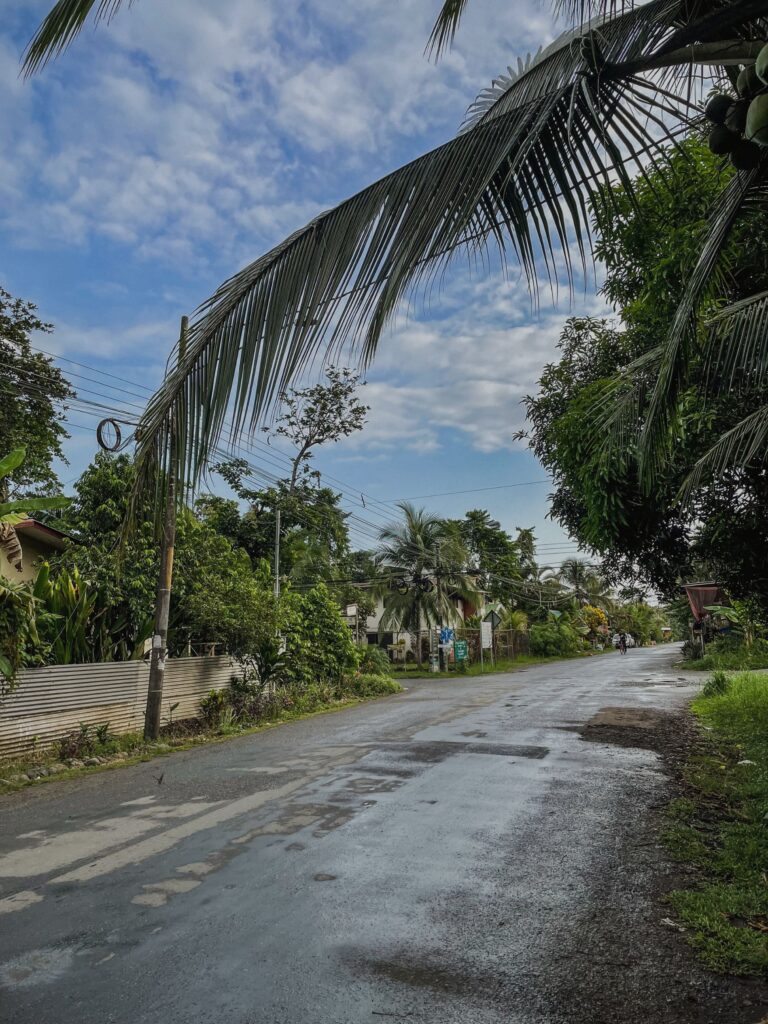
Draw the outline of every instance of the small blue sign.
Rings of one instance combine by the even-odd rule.
[[[440,629],[440,644],[449,644],[453,642],[455,635],[454,628],[445,627]]]

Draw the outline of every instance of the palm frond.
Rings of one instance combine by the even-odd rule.
[[[469,0],[445,0],[429,37],[426,49],[427,54],[432,57],[439,58],[445,50],[450,48],[454,40],[462,15]]]
[[[716,265],[742,208],[744,200],[758,172],[754,170],[735,175],[724,189],[711,215],[705,239],[668,333],[659,361],[657,378],[646,414],[640,449],[640,467],[643,478],[647,481],[658,468],[663,457],[680,389],[684,383],[688,358],[696,341],[701,303],[711,286]]]
[[[65,50],[82,29],[91,12],[95,8],[94,22],[109,21],[117,12],[124,0],[58,0],[38,28],[23,56],[22,73],[25,77],[32,75]]]
[[[542,269],[556,282],[561,259],[571,279],[571,252],[584,268],[590,261],[590,200],[596,186],[614,177],[632,194],[631,178],[688,120],[689,100],[684,87],[680,97],[659,84],[660,53],[689,15],[686,0],[654,0],[619,17],[599,20],[583,35],[568,33],[533,60],[454,139],[392,173],[319,217],[223,284],[200,309],[183,358],[148,405],[138,431],[137,486],[145,486],[170,464],[170,436],[178,449],[177,493],[196,483],[231,411],[234,435],[255,429],[280,392],[321,358],[338,359],[343,345],[362,367],[373,358],[380,335],[403,298],[413,289],[429,283],[460,255],[472,261],[492,249],[502,264],[516,259],[535,291]],[[691,76],[691,52],[687,51],[681,76]]]
[[[765,463],[768,446],[768,404],[757,409],[725,434],[698,460],[683,486],[679,496],[682,503],[688,502],[705,481],[718,477],[727,470],[736,467],[744,467],[754,462]]]
[[[763,291],[721,309],[705,323],[708,331],[707,357],[708,385],[731,390],[741,384],[763,384],[768,378],[768,291]]]

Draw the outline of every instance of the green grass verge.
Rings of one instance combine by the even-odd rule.
[[[664,840],[673,857],[695,869],[699,882],[692,888],[673,892],[669,898],[679,920],[688,928],[687,937],[706,966],[715,971],[744,975],[768,976],[768,674],[741,673],[707,688],[691,707],[705,728],[705,737],[684,768],[684,778],[688,795],[673,802],[668,809]]]
[[[682,662],[682,667],[693,671],[703,671],[710,672],[719,670],[728,671],[742,671],[768,669],[768,656],[762,651],[751,652],[746,650],[739,650],[735,651],[706,655],[698,660]]]

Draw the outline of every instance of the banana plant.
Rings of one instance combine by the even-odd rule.
[[[745,647],[751,647],[754,641],[758,626],[753,610],[748,602],[735,600],[731,605],[717,605],[705,606],[705,610],[717,617],[725,619],[734,627],[735,631],[743,636]]]
[[[20,573],[23,568],[23,558],[21,545],[16,530],[17,525],[27,519],[33,511],[54,510],[67,507],[72,499],[61,496],[49,497],[31,496],[0,503],[0,548],[5,554],[10,564]],[[0,460],[0,483],[22,464],[26,456],[26,447],[18,447]]]

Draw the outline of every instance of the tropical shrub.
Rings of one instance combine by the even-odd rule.
[[[29,585],[10,581],[0,575],[0,696],[4,696],[15,688],[18,670],[27,666],[42,663],[47,649],[39,636],[37,626],[39,605]]]
[[[702,657],[702,653],[701,644],[697,641],[693,641],[689,639],[684,642],[681,647],[681,654],[684,661],[689,661],[691,662],[700,660]]]
[[[694,661],[691,666],[697,670],[704,670],[708,671],[719,670],[733,671],[768,668],[768,641],[759,638],[754,640],[748,647],[745,643],[734,644],[732,637],[719,638],[708,645],[703,656]]]
[[[119,743],[117,739],[109,730],[109,722],[94,726],[81,722],[78,729],[72,731],[58,741],[57,748],[58,757],[62,760],[73,758],[77,759],[114,753],[119,749]]]
[[[359,697],[370,697],[390,693],[397,693],[402,691],[402,687],[390,674],[376,673],[362,673],[351,677],[344,683],[343,691]]]
[[[716,670],[705,684],[701,692],[701,696],[705,698],[720,696],[727,692],[729,685],[729,678],[723,670]]]
[[[358,671],[362,674],[385,675],[392,673],[392,665],[386,651],[376,645],[358,645]]]
[[[307,686],[317,680],[338,685],[345,673],[354,669],[357,664],[356,649],[350,630],[342,616],[337,603],[331,596],[326,586],[320,583],[301,596],[291,595],[290,610],[285,637],[285,666],[282,674],[289,684]]]
[[[530,653],[534,655],[552,657],[574,655],[583,649],[583,643],[576,631],[568,623],[549,622],[531,625],[529,630],[530,644]]]
[[[220,722],[221,717],[228,705],[228,696],[227,691],[220,689],[213,689],[201,700],[199,705],[201,716],[205,723],[210,726],[216,726]]]

